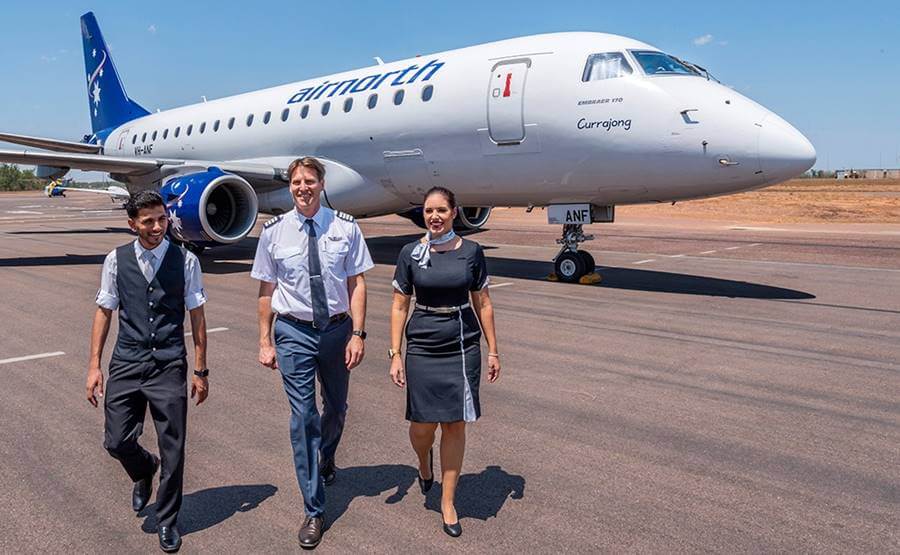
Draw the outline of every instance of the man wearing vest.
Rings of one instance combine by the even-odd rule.
[[[267,222],[260,236],[251,275],[259,281],[258,310],[260,337],[259,362],[280,372],[291,409],[290,430],[296,476],[304,501],[306,514],[298,534],[300,547],[311,549],[320,542],[325,526],[325,487],[336,479],[335,455],[345,422],[350,370],[359,364],[364,355],[366,296],[364,273],[374,266],[359,226],[350,215],[322,206],[320,200],[325,184],[325,167],[316,158],[306,157],[293,161],[288,168],[289,189],[296,208]],[[321,385],[323,404],[321,418],[317,409],[315,381],[317,376]]]
[[[182,498],[187,402],[186,372],[187,366],[184,333],[185,308],[189,310],[196,363],[191,385],[191,397],[202,403],[208,395],[206,356],[206,326],[203,305],[206,301],[199,262],[195,255],[169,243],[165,237],[168,221],[162,197],[154,191],[142,191],[131,196],[126,206],[129,225],[139,238],[110,252],[104,262],[91,336],[91,354],[87,379],[87,399],[94,407],[98,405],[97,396],[104,397],[104,380],[100,365],[113,311],[118,309],[119,330],[105,389],[105,447],[111,456],[119,460],[133,482],[132,509],[138,513],[147,505],[152,492],[153,477],[161,466],[156,508],[160,548],[166,552],[178,551],[182,540],[176,524]],[[151,454],[138,443],[148,405],[156,428],[160,457]]]

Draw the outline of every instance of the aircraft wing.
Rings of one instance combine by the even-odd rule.
[[[26,146],[39,148],[52,151],[78,153],[99,153],[102,148],[100,145],[60,140],[5,133],[0,133],[0,142],[4,142]]]
[[[285,169],[266,164],[242,162],[210,161],[175,159],[159,159],[131,157],[122,157],[93,154],[49,152],[43,151],[20,151],[0,150],[0,163],[7,163],[48,166],[62,168],[104,172],[138,178],[149,178],[154,181],[184,171],[215,166],[226,172],[240,175],[252,183],[273,185],[286,182]]]

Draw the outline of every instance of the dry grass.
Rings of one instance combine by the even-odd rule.
[[[676,204],[625,206],[617,207],[617,215],[623,215],[720,220],[734,220],[759,223],[900,223],[900,179],[866,180],[796,179],[760,190],[717,198],[681,202]]]

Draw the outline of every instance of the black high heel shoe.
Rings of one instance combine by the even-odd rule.
[[[427,479],[423,479],[419,473],[418,482],[421,490],[424,495],[432,488],[434,482],[433,461],[433,447],[429,452],[429,465],[431,474],[431,478]]]
[[[459,520],[455,523],[451,524],[444,523],[442,518],[443,531],[448,535],[455,538],[461,536],[462,530]]]

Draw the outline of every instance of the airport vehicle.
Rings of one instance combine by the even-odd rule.
[[[0,140],[44,149],[40,151],[0,151],[0,161],[38,165],[38,175],[57,177],[74,168],[107,172],[131,190],[157,187],[166,199],[176,239],[196,249],[239,241],[251,231],[259,212],[280,213],[293,207],[286,185],[288,163],[302,154],[321,158],[327,169],[325,203],[361,218],[398,212],[421,224],[420,205],[423,192],[435,184],[451,187],[462,207],[457,225],[472,230],[485,225],[493,206],[547,207],[548,222],[562,225],[561,249],[555,259],[555,272],[563,281],[576,281],[594,268],[593,258],[578,246],[592,237],[583,233],[584,224],[614,221],[614,205],[674,201],[727,194],[773,184],[801,174],[813,165],[816,151],[807,139],[782,118],[715,80],[705,70],[636,40],[612,34],[576,32],[544,34],[499,41],[330,75],[151,114],[127,96],[92,12],[81,17],[92,132],[81,143],[0,133]]]
[[[49,198],[62,196],[65,197],[65,193],[71,191],[82,193],[98,194],[108,196],[112,202],[124,203],[128,200],[130,193],[125,188],[118,186],[110,185],[105,188],[98,188],[78,187],[72,186],[73,180],[60,178],[52,181],[48,185],[44,187],[44,192]]]

